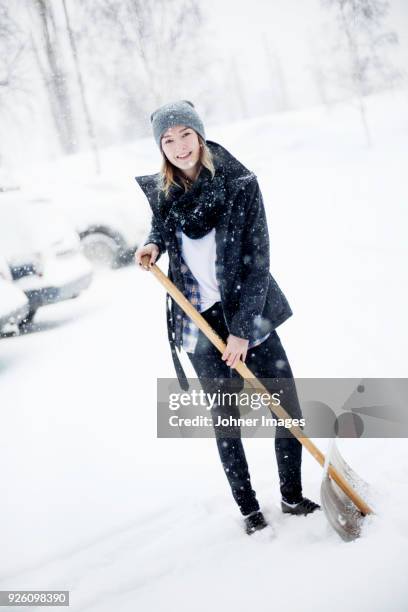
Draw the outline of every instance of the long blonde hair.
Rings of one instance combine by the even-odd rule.
[[[167,198],[170,189],[172,185],[179,185],[181,182],[186,192],[190,187],[192,182],[188,182],[181,171],[169,161],[161,149],[163,158],[162,166],[160,171],[161,179],[161,189]],[[197,133],[200,146],[200,150],[199,163],[204,167],[208,169],[213,177],[215,173],[215,169],[212,154],[204,139]],[[179,181],[179,183],[176,182],[176,177]]]

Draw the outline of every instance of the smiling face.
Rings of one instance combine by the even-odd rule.
[[[200,157],[200,144],[197,133],[191,128],[182,125],[178,125],[167,129],[162,137],[161,142],[162,150],[166,157],[171,163],[182,171],[187,177],[194,178]]]

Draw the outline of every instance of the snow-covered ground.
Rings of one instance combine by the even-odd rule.
[[[32,333],[0,341],[2,506],[0,532],[2,545],[0,589],[70,589],[72,610],[91,612],[247,610],[281,609],[288,612],[356,609],[369,612],[408,610],[408,589],[404,569],[408,552],[408,462],[404,439],[342,440],[339,446],[352,467],[371,483],[378,515],[366,521],[363,538],[344,544],[329,526],[322,512],[305,518],[285,516],[280,512],[276,464],[271,439],[244,440],[255,491],[273,528],[247,538],[219,461],[214,440],[165,440],[156,438],[156,378],[174,376],[166,338],[163,291],[153,277],[132,267],[98,276],[89,290],[78,299],[39,310]],[[367,150],[357,112],[347,107],[327,111],[319,108],[256,119],[224,127],[208,128],[208,138],[220,142],[257,173],[265,199],[271,238],[271,269],[290,301],[295,315],[278,330],[297,377],[406,377],[406,260],[408,127],[407,94],[380,95],[370,101],[368,116],[375,147]],[[156,171],[159,160],[151,140],[104,152],[107,178],[131,182],[133,175]],[[92,170],[86,155],[26,171],[27,182],[34,178],[38,185],[50,178],[62,189]],[[303,455],[304,493],[313,499],[319,498],[321,468],[305,450]],[[329,441],[315,440],[324,452]],[[159,264],[166,270],[166,257]]]

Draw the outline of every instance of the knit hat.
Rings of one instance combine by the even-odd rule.
[[[163,134],[169,128],[178,125],[184,125],[193,129],[205,140],[205,132],[203,123],[195,109],[193,103],[187,100],[182,100],[166,104],[155,111],[150,115],[154,137],[159,148],[160,148],[161,138]]]

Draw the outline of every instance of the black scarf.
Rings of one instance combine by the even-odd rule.
[[[198,176],[188,191],[184,192],[184,188],[178,185],[174,185],[170,188],[168,197],[161,190],[159,204],[159,211],[165,225],[169,231],[174,232],[178,224],[189,238],[196,239],[203,237],[216,226],[225,207],[226,189],[226,177],[222,167],[217,167],[213,178],[208,168],[202,167]]]

